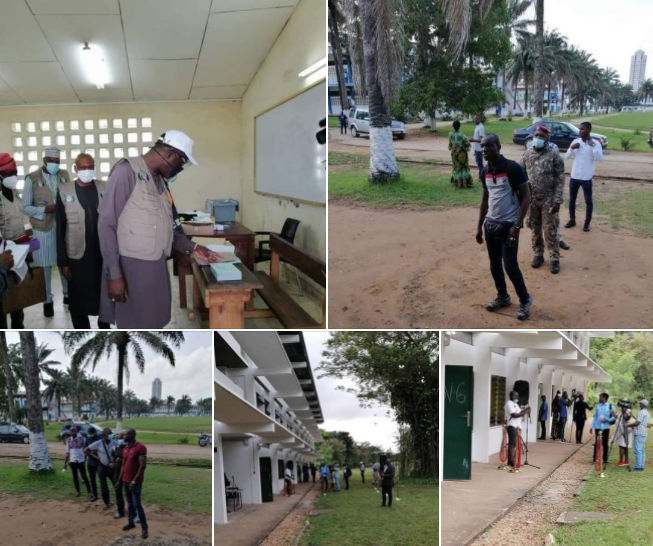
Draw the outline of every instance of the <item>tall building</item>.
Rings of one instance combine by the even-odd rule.
[[[156,377],[153,381],[152,386],[152,397],[159,399],[163,398],[162,397],[162,383],[160,379]]]
[[[640,87],[645,80],[646,66],[647,57],[643,50],[637,50],[631,59],[629,82],[634,91],[638,91]]]

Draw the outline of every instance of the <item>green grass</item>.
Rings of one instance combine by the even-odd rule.
[[[625,228],[640,236],[647,237],[653,237],[653,218],[650,213],[653,208],[653,188],[646,187],[630,187],[616,191],[610,191],[601,196],[600,186],[595,192],[595,213],[608,216],[613,229]],[[578,208],[581,219],[584,214],[584,204]],[[584,203],[583,197],[577,203]]]
[[[149,466],[146,470],[142,497],[145,504],[156,504],[171,509],[189,512],[199,512],[209,515],[212,509],[212,500],[211,487],[212,473],[211,469],[188,468],[167,466]],[[55,462],[55,472],[46,474],[30,474],[26,462],[22,463],[0,463],[0,495],[29,495],[39,499],[64,499],[76,502],[86,502],[85,497],[75,498],[71,472],[61,473],[62,465]]]
[[[653,127],[653,112],[624,112],[611,116],[603,117],[593,120],[595,124],[610,127],[620,128],[634,130],[638,129],[647,134],[651,127]]]
[[[399,181],[381,185],[370,184],[367,178],[368,172],[367,161],[364,156],[334,152],[329,152],[329,165],[350,165],[352,168],[332,169],[329,173],[329,198],[349,201],[374,207],[385,208],[401,206],[462,206],[479,205],[481,197],[481,185],[476,181],[472,189],[456,189],[450,182],[450,173],[441,171],[433,165],[399,162],[401,177]],[[471,174],[475,176],[473,169]]]
[[[572,510],[583,511],[597,511],[617,514],[617,519],[607,522],[585,522],[572,525],[563,525],[554,532],[557,542],[570,545],[603,544],[650,544],[653,531],[653,468],[651,461],[653,457],[653,434],[648,433],[646,471],[629,473],[625,468],[618,468],[609,463],[606,473],[606,478],[601,479],[593,472],[574,503]],[[618,459],[618,451],[615,446],[610,462]],[[634,455],[630,450],[631,463],[634,463]]]
[[[328,116],[328,127],[333,127],[337,128],[340,126],[338,117],[336,116]]]
[[[137,432],[141,430],[161,432],[174,432],[190,434],[193,433],[210,433],[212,429],[211,415],[203,416],[176,416],[149,417],[132,418],[123,420],[123,429],[134,428]],[[109,421],[97,420],[96,424],[101,427],[108,426],[115,430],[116,421]]]
[[[391,509],[380,507],[381,501],[380,489],[376,490],[371,486],[371,475],[363,486],[360,480],[360,473],[355,470],[350,482],[350,490],[344,490],[344,479],[340,480],[342,491],[328,494],[318,499],[315,509],[331,511],[310,518],[310,523],[300,543],[303,546],[314,546],[348,544],[359,546],[385,546],[401,544],[410,544],[414,546],[438,544],[438,485],[422,485],[404,481],[393,491],[393,505]]]

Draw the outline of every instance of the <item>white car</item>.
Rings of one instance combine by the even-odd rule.
[[[358,137],[365,134],[369,134],[369,111],[368,107],[355,107],[350,109],[349,122],[350,130],[352,137]],[[393,138],[404,139],[406,134],[404,123],[394,119],[391,120]]]

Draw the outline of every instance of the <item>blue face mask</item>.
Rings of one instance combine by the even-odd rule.
[[[124,439],[119,439],[118,441],[118,445],[122,447],[123,445],[124,447],[125,443]]]
[[[113,434],[109,434],[108,437],[108,438],[110,441],[113,440],[114,436]]]
[[[537,149],[540,149],[544,147],[545,143],[544,139],[538,137],[533,139],[533,147]]]
[[[46,169],[50,174],[55,175],[59,172],[60,168],[59,164],[51,162],[47,162],[46,165]]]

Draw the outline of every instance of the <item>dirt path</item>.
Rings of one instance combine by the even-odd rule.
[[[578,488],[590,468],[590,462],[592,455],[592,444],[588,443],[522,499],[501,519],[497,522],[485,533],[469,544],[478,545],[531,544],[543,544],[545,536],[552,529],[556,527],[556,520],[560,513],[569,509],[573,503],[573,494]]]
[[[614,232],[604,218],[596,218],[589,234],[577,229],[564,231],[565,240],[573,247],[570,251],[561,251],[561,273],[554,277],[548,270],[548,263],[537,271],[531,268],[530,232],[525,228],[520,245],[520,264],[528,287],[534,298],[531,319],[524,323],[517,322],[515,305],[501,313],[488,313],[482,305],[496,296],[485,248],[474,241],[477,208],[458,208],[443,210],[372,209],[329,203],[329,328],[533,328],[645,328],[653,326],[653,297],[651,291],[653,264],[653,239],[640,238],[622,231]],[[509,283],[510,294],[515,295]]]
[[[113,510],[104,511],[102,503],[79,502],[55,500],[39,501],[29,497],[0,496],[0,529],[2,533],[2,543],[10,545],[49,545],[66,546],[70,545],[91,546],[111,544],[146,544],[164,546],[180,545],[191,546],[211,543],[211,514],[202,515],[182,513],[153,505],[145,506],[149,529],[150,538],[145,542],[140,537],[140,527],[126,532],[122,532],[122,526],[126,524],[126,519],[113,520]]]
[[[290,544],[294,544],[298,535],[304,528],[310,512],[313,508],[317,499],[320,494],[319,486],[312,484],[312,487],[285,518],[269,533],[266,539],[261,542],[261,546],[285,546]]]

